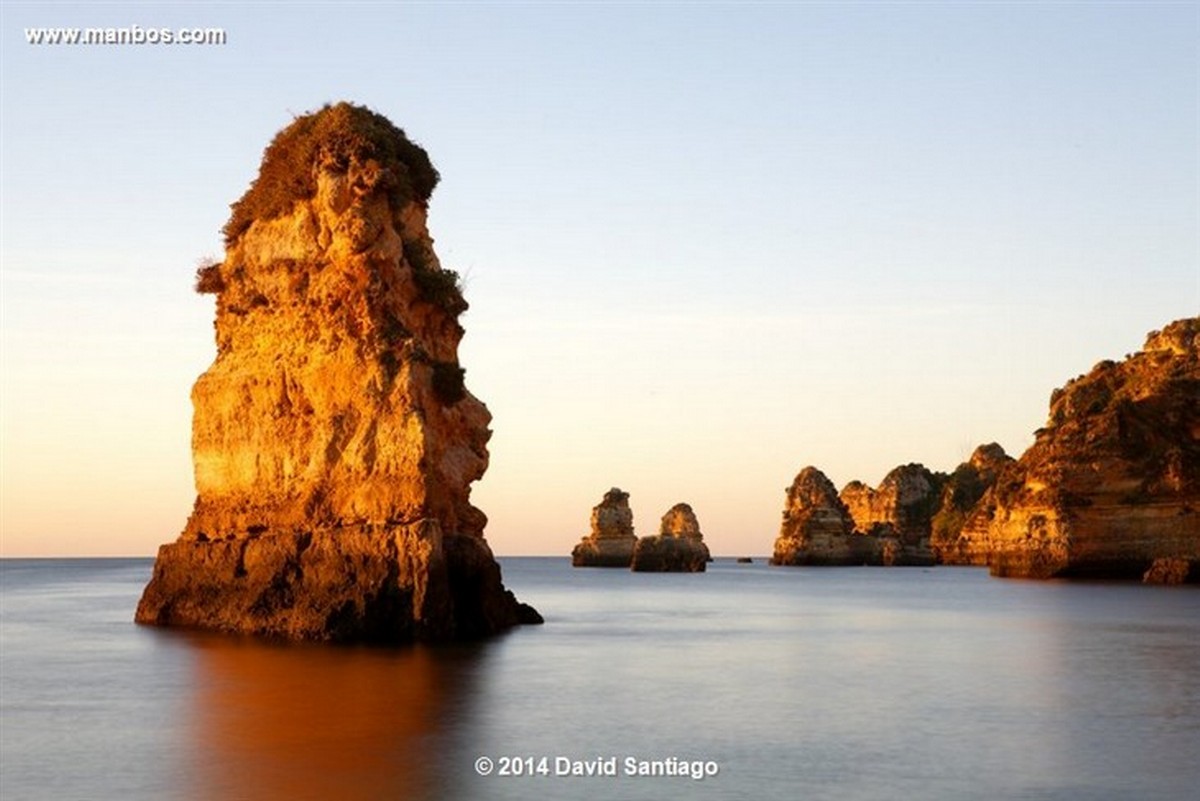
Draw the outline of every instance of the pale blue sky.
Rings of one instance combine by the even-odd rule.
[[[470,309],[461,355],[470,387],[494,412],[493,465],[473,496],[491,518],[487,536],[498,553],[566,553],[587,528],[589,510],[613,484],[631,492],[637,532],[649,535],[672,503],[691,502],[715,553],[767,553],[777,530],[784,488],[803,465],[818,464],[839,486],[856,477],[874,485],[892,465],[915,460],[948,471],[978,443],[994,439],[1018,455],[1044,420],[1049,392],[1098,361],[1138,349],[1146,331],[1200,310],[1200,7],[1195,3],[923,3],[29,4],[0,2],[0,208],[2,272],[0,552],[17,554],[146,554],[177,535],[192,504],[189,386],[212,360],[212,300],[190,291],[196,259],[221,253],[220,225],[254,174],[264,145],[295,114],[344,98],[381,111],[427,148],[443,176],[429,218],[442,263],[465,274]],[[25,44],[27,26],[224,26],[230,39],[224,47],[38,47]]]

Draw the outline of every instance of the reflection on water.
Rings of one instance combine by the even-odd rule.
[[[377,649],[306,645],[277,645],[212,636],[187,635],[193,647],[188,775],[196,797],[260,799],[329,798],[348,799],[431,799],[447,797],[446,777],[433,756],[438,753],[451,728],[462,725],[480,651],[476,649]]]

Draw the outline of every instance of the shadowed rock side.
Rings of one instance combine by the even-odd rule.
[[[976,559],[984,553],[994,575],[1022,577],[1111,577],[1175,583],[1200,579],[1200,318],[1180,320],[1149,336],[1142,351],[1118,363],[1107,360],[1052,394],[1048,424],[1037,432],[1036,442],[1014,463],[1004,468],[994,487],[985,494],[963,529],[956,551]]]
[[[1014,461],[997,443],[978,446],[967,462],[960,464],[944,483],[939,506],[932,519],[930,547],[937,562],[947,564],[970,565],[986,565],[986,552],[976,552],[969,549],[960,537],[964,525],[985,492],[993,486],[1001,471]]]
[[[632,558],[631,567],[635,572],[705,572],[708,563],[711,559],[708,547],[704,544],[698,521],[690,505],[681,503],[671,508],[662,518],[659,535],[640,538],[636,543]]]
[[[612,488],[605,495],[601,503],[593,508],[591,516],[591,533],[583,538],[572,551],[572,566],[577,567],[630,567],[637,538],[634,533],[632,512],[628,502],[629,494],[617,488]]]
[[[224,261],[198,272],[197,290],[216,294],[216,360],[193,386],[193,457],[198,498],[180,539],[162,547],[135,617],[139,622],[318,640],[412,641],[475,638],[541,618],[503,587],[499,568],[483,536],[486,516],[469,502],[470,486],[487,469],[490,414],[465,387],[456,349],[463,333],[457,317],[466,307],[453,272],[440,268],[426,225],[426,202],[438,177],[424,152],[382,116],[345,103],[296,119],[266,150],[259,177],[233,208]]]

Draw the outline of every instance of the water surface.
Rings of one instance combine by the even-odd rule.
[[[780,568],[718,560],[705,575],[662,575],[571,568],[566,559],[502,559],[507,585],[543,612],[548,623],[473,646],[392,649],[284,645],[134,626],[131,615],[151,569],[151,560],[0,560],[0,797],[7,799],[605,799],[724,798],[887,799],[1190,799],[1200,784],[1200,593],[1194,588],[1004,581],[974,569]],[[718,773],[704,778],[623,776],[626,757],[662,764],[715,763]],[[500,766],[546,766],[549,776],[479,776],[475,765],[481,756]],[[614,762],[617,777],[553,776],[563,764]]]

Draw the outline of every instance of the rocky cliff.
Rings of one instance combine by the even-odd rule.
[[[640,538],[635,545],[631,563],[632,570],[640,572],[704,572],[711,558],[708,547],[704,543],[698,520],[691,506],[685,503],[675,505],[662,517],[659,535]]]
[[[1106,361],[1052,393],[1048,423],[1017,462],[1004,468],[993,489],[986,493],[965,525],[956,550],[977,557],[983,553],[995,575],[1027,577],[1134,577],[1173,582],[1200,580],[1200,318],[1181,320],[1150,334],[1142,350],[1120,362]]]
[[[602,502],[593,508],[591,515],[591,530],[572,551],[572,564],[576,567],[630,567],[638,537],[634,534],[632,511],[628,502],[629,494],[617,488],[612,488],[604,496]]]
[[[873,548],[868,539],[854,533],[854,521],[831,481],[817,468],[810,466],[800,471],[787,491],[780,532],[775,542],[771,565],[862,565],[872,558]]]
[[[227,226],[225,259],[198,272],[197,290],[216,294],[216,360],[194,385],[192,443],[197,499],[179,540],[162,546],[135,618],[142,623],[200,627],[301,639],[404,641],[477,637],[540,618],[503,588],[500,571],[483,536],[486,516],[469,502],[470,486],[487,469],[490,414],[465,387],[456,349],[464,332],[457,318],[466,308],[454,273],[440,266],[426,225],[427,203],[438,177],[426,154],[385,118],[344,102],[297,119],[267,147],[258,178],[236,204]]]

